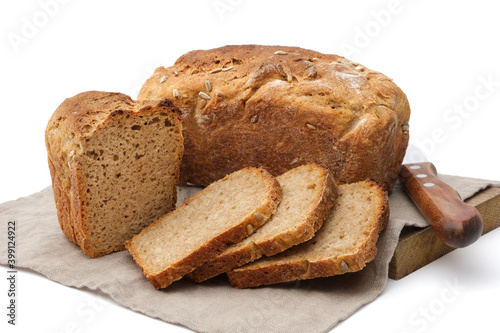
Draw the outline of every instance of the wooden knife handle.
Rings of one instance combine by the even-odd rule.
[[[410,197],[422,214],[432,227],[437,235],[443,242],[452,247],[457,248],[465,247],[473,243],[481,236],[483,228],[483,222],[480,214],[475,207],[463,202],[458,193],[450,186],[438,178],[435,166],[431,163],[427,162],[419,163],[406,164],[402,166],[400,177]]]

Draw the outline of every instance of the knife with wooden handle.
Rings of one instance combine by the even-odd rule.
[[[435,166],[429,162],[404,164],[400,173],[400,178],[412,200],[422,214],[432,227],[439,238],[448,245],[455,248],[460,248],[465,247],[473,243],[481,236],[483,228],[483,223],[481,215],[476,208],[462,201],[458,193],[450,186],[438,178]]]

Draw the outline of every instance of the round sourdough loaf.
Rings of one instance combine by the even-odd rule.
[[[181,183],[190,182],[204,186],[244,166],[262,166],[275,176],[303,164],[314,162],[326,166],[339,184],[354,182],[370,178],[382,185],[385,190],[390,190],[396,181],[409,139],[408,126],[410,108],[405,94],[385,75],[336,55],[328,55],[295,47],[248,45],[193,51],[181,56],[172,67],[161,67],[145,82],[138,96],[139,100],[160,100],[168,98],[182,111],[185,151],[181,167]]]

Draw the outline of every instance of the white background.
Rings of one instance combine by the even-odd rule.
[[[131,1],[25,0],[21,1],[3,1],[0,6],[0,89],[2,100],[0,119],[0,202],[28,195],[50,185],[44,142],[45,126],[52,113],[65,98],[87,90],[119,91],[136,97],[141,85],[157,66],[171,65],[177,57],[190,50],[249,43],[299,46],[327,53],[340,54],[391,77],[407,94],[412,110],[410,134],[412,143],[421,148],[441,173],[500,180],[498,145],[500,141],[500,60],[498,6],[491,0],[459,1],[401,0],[353,1],[266,1],[232,0],[180,1]],[[455,251],[400,281],[389,281],[382,295],[336,327],[333,332],[348,332],[364,330],[391,332],[492,332],[498,329],[498,300],[500,296],[500,230],[495,230],[468,248]],[[112,300],[87,291],[62,286],[39,275],[20,270],[18,277],[18,326],[14,328],[6,324],[6,310],[0,310],[0,330],[11,332],[95,332],[153,330],[165,332],[185,332],[190,330],[147,317],[117,305]],[[7,303],[5,273],[3,265],[0,269],[0,309]]]

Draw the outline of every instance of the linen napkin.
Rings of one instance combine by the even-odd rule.
[[[16,267],[31,269],[63,285],[80,288],[85,287],[107,294],[116,302],[135,311],[172,323],[180,324],[199,332],[213,333],[218,332],[326,332],[332,329],[338,322],[347,318],[362,306],[374,300],[383,290],[388,278],[388,266],[396,247],[401,230],[408,225],[424,228],[427,224],[398,182],[390,194],[390,219],[387,228],[381,233],[378,243],[378,255],[362,271],[333,277],[293,282],[242,290],[233,289],[224,277],[217,277],[200,284],[180,280],[163,290],[155,290],[144,276],[127,251],[118,252],[96,259],[91,259],[65,237],[59,227],[52,189],[49,187],[33,195],[4,203],[0,205],[0,264],[7,265],[7,226],[9,221],[16,221]],[[500,186],[500,182],[478,179],[440,175],[442,179],[455,188],[464,200],[489,186]],[[178,187],[178,204],[201,189],[192,187]]]

